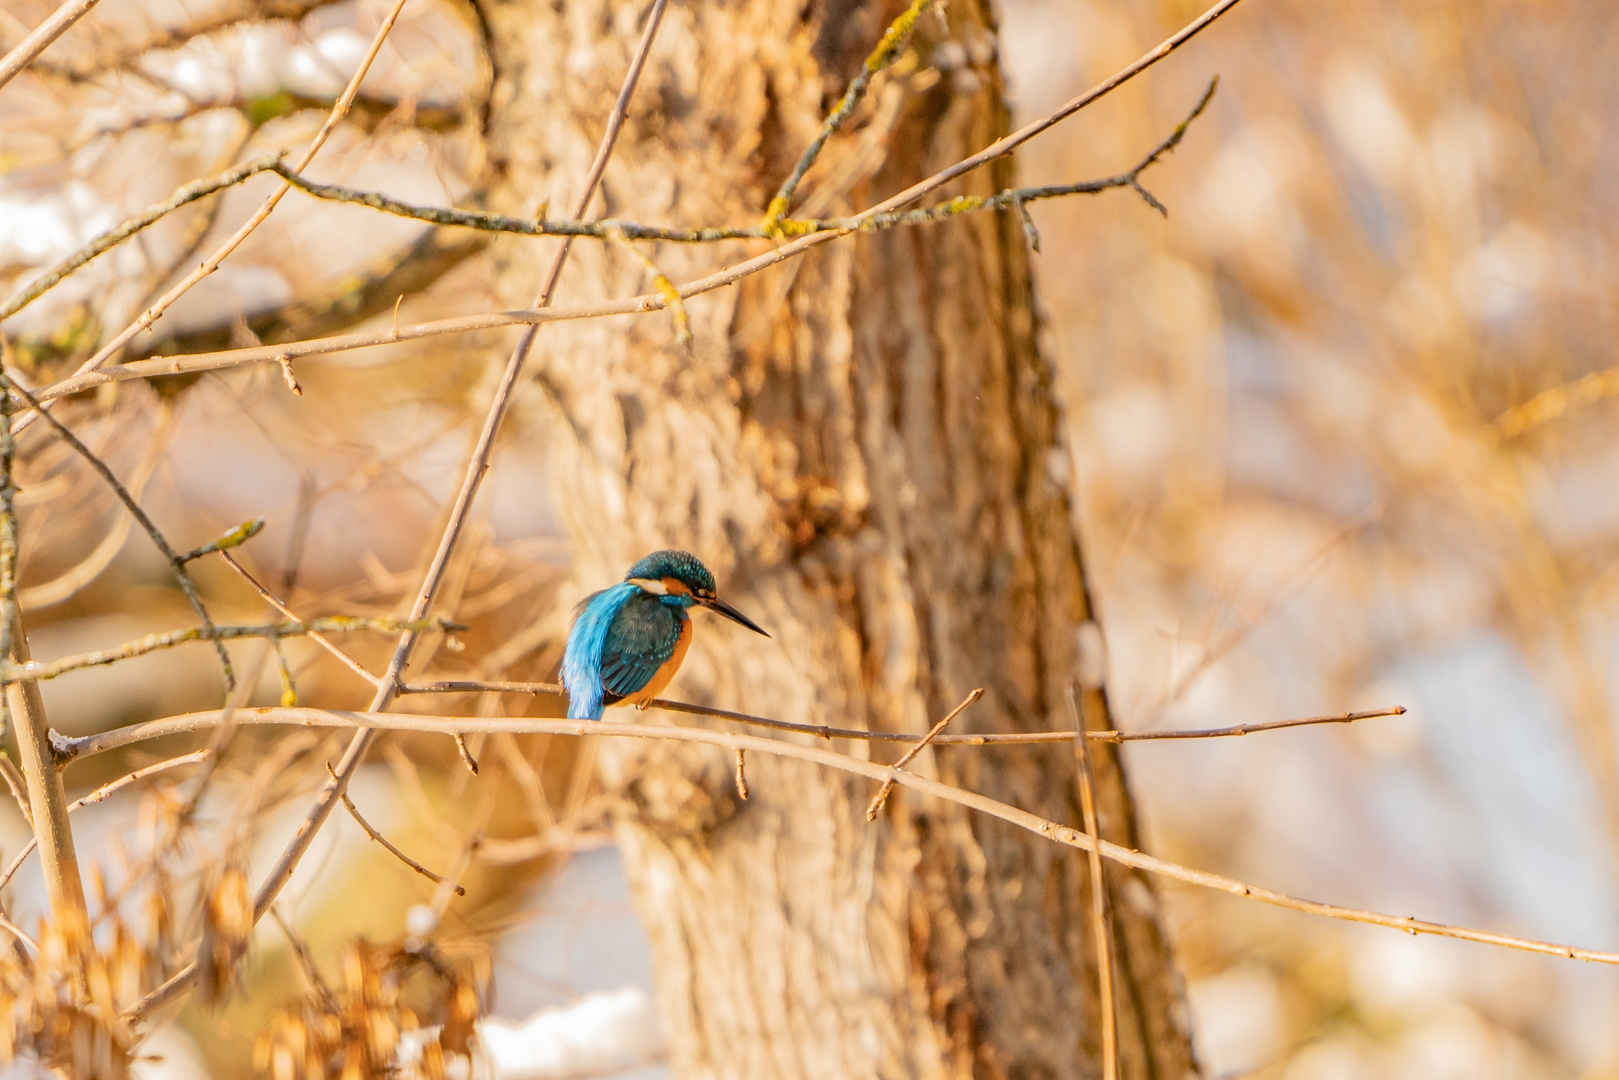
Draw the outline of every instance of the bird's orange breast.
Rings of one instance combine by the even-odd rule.
[[[622,704],[632,704],[643,710],[654,699],[659,697],[678,671],[688,650],[693,632],[693,621],[687,617],[682,620],[680,632],[672,655],[657,671],[644,687],[623,699]]]

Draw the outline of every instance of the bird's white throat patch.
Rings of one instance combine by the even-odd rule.
[[[649,593],[660,596],[669,595],[669,591],[661,579],[630,578],[629,583],[634,585]]]

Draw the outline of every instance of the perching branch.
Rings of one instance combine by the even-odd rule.
[[[1240,725],[1215,729],[1127,732],[1112,730],[1086,731],[1088,739],[1114,743],[1134,741],[1171,740],[1245,736],[1250,733],[1304,726],[1347,723],[1370,719],[1403,715],[1408,711],[1403,705],[1381,709]],[[681,702],[659,699],[651,704],[667,711],[706,716],[775,729],[812,735],[825,739],[840,738],[866,741],[919,742],[924,736],[796,723]],[[402,686],[401,694],[482,692],[561,696],[566,692],[559,683],[493,682],[471,680],[448,680]],[[934,745],[1024,744],[1072,741],[1072,732],[1023,732],[970,735],[939,735],[929,740]]]
[[[910,772],[812,746],[768,738],[713,730],[646,724],[535,718],[485,718],[305,709],[268,708],[244,710],[238,723],[394,730],[447,734],[479,732],[649,739],[699,744],[795,760],[861,776],[879,783],[887,781],[978,811],[1080,851],[1098,850],[1105,859],[1159,876],[1296,911],[1334,919],[1380,926],[1416,935],[1427,934],[1596,963],[1619,965],[1619,953],[1579,948],[1476,929],[1311,901],[1192,868],[1109,842],[982,795]],[[220,710],[172,717],[142,725],[146,738],[208,729],[220,721]],[[174,991],[161,988],[130,1011],[136,1020],[171,998]]]

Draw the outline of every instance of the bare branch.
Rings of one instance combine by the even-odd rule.
[[[4,87],[10,81],[61,35],[95,6],[100,0],[66,0],[63,4],[20,43],[0,59],[0,87]]]
[[[983,150],[949,167],[889,198],[867,213],[880,213],[897,209],[939,188],[956,178],[1010,153],[1019,146],[1121,86],[1177,50],[1234,7],[1241,0],[1220,0],[1199,17],[1153,49],[1100,83],[1045,116],[998,140]]]
[[[432,228],[400,248],[385,253],[359,272],[348,274],[322,290],[284,306],[247,316],[246,326],[259,341],[272,344],[341,331],[393,309],[401,297],[421,292],[486,247],[490,238],[484,235],[450,234]],[[188,354],[228,348],[233,342],[234,327],[226,323],[178,331],[158,340],[148,352],[165,355]],[[286,373],[291,358],[274,357]]]
[[[827,142],[844,124],[864,97],[872,77],[892,64],[909,38],[917,20],[933,0],[913,0],[908,8],[891,23],[876,47],[863,63],[861,69],[850,83],[836,108],[827,116],[818,135],[806,149],[767,207],[763,227],[768,235],[781,240],[786,234],[782,228],[797,187],[817,158]]]
[[[1072,184],[1014,189],[989,197],[960,197],[929,207],[897,212],[867,212],[848,218],[781,222],[800,239],[706,277],[641,296],[558,310],[541,305],[529,310],[451,318],[404,327],[289,343],[134,361],[109,370],[86,371],[39,390],[40,400],[51,400],[109,382],[212,371],[250,363],[275,362],[285,364],[300,357],[505,326],[645,313],[679,305],[685,300],[726,286],[803,252],[818,243],[857,231],[921,225],[976,212],[1013,210],[1023,215],[1029,202],[1129,187],[1143,194],[1155,208],[1164,209],[1139,183],[1140,174],[1180,143],[1189,124],[1204,110],[1215,86],[1214,82],[1194,109],[1169,136],[1130,170],[1111,177]],[[611,220],[600,221],[521,219],[475,211],[416,206],[378,193],[313,183],[283,166],[274,170],[301,189],[317,197],[363,205],[387,213],[441,225],[524,235],[703,243],[764,237],[764,229],[710,227],[682,230]],[[277,314],[258,318],[279,320],[276,325],[252,326],[261,337],[270,337],[286,320]],[[374,299],[409,291],[390,284],[369,290]],[[222,340],[223,331],[186,337],[187,345]],[[366,317],[382,309],[347,303],[345,315],[358,308]],[[407,258],[401,268],[421,265]]]
[[[303,622],[291,609],[272,593],[227,552],[221,552],[222,559],[251,585],[267,603],[294,621]],[[320,645],[352,671],[374,687],[379,680],[322,633],[311,629],[306,635]]]
[[[437,884],[443,884],[446,879],[422,866],[389,841],[373,827],[369,823],[360,813],[345,789],[341,794],[341,800],[352,817],[370,839],[377,842],[386,850],[411,869]],[[452,883],[451,887],[458,896],[466,896],[466,891],[462,885]],[[328,761],[326,769],[335,781],[336,775]]]
[[[178,188],[170,198],[128,218],[118,226],[100,234],[84,246],[20,289],[0,307],[0,321],[9,318],[96,257],[117,246],[168,215],[189,204],[240,183],[262,172],[274,170],[288,151],[279,150],[210,177],[197,180]]]
[[[1117,1029],[1117,1014],[1114,1002],[1114,977],[1112,959],[1112,938],[1107,887],[1099,846],[1094,842],[1087,851],[1092,885],[1091,920],[1098,972],[1099,1006],[1104,1080],[1118,1080]],[[1094,780],[1085,735],[1088,730],[1081,711],[1077,689],[1071,685],[1065,694],[1077,735],[1073,742],[1076,764],[1076,782],[1080,795],[1082,818],[1086,835],[1094,841],[1102,840],[1095,801]]]
[[[476,732],[653,739],[705,745],[796,760],[879,781],[893,779],[894,783],[986,814],[1080,851],[1098,850],[1107,860],[1167,878],[1292,910],[1339,920],[1380,926],[1415,935],[1426,934],[1602,964],[1619,965],[1619,954],[1563,945],[1470,928],[1311,901],[1186,866],[1114,844],[990,798],[910,772],[815,747],[768,738],[706,729],[644,724],[538,718],[486,718],[306,709],[267,708],[244,710],[239,723],[417,731],[443,734]],[[219,722],[221,710],[167,718],[147,724],[148,737],[208,729]],[[171,998],[177,990],[160,988],[130,1011],[135,1019]]]
[[[1089,739],[1112,743],[1242,736],[1257,732],[1312,725],[1348,723],[1368,719],[1403,715],[1408,711],[1402,705],[1382,709],[1241,725],[1225,728],[1170,731],[1123,732],[1109,729],[1085,732]],[[918,742],[924,736],[795,723],[659,698],[649,706],[680,713],[711,717],[817,736],[826,739],[839,738],[869,741]],[[451,680],[402,686],[399,693],[446,693],[487,692],[561,696],[566,692],[562,686],[553,683],[491,682],[468,680]],[[933,745],[1023,744],[1072,741],[1072,732],[1024,732],[953,736],[941,735],[930,740]]]
[[[301,622],[274,623],[253,625],[214,625],[152,634],[108,649],[74,654],[47,663],[34,661],[9,665],[0,678],[0,684],[23,684],[52,679],[68,672],[94,666],[103,666],[185,644],[200,641],[220,642],[248,638],[276,639],[330,633],[368,631],[395,633],[403,631],[436,630],[446,632],[464,628],[453,622],[440,618],[414,620],[336,616]]]
[[[939,721],[909,750],[894,764],[894,769],[899,770],[909,763],[931,742],[943,732],[944,728],[964,710],[983,696],[983,688],[975,688],[949,713]],[[878,792],[871,801],[866,810],[867,821],[873,821],[886,803],[894,785],[893,780],[885,780]]]
[[[53,428],[57,435],[90,464],[108,485],[170,564],[187,599],[214,643],[220,661],[227,692],[235,687],[235,679],[229,656],[220,640],[212,634],[213,624],[194,581],[185,567],[185,559],[175,552],[150,518],[104,462],[58,420],[44,409],[28,391],[13,382],[11,389]]]
[[[201,763],[210,756],[211,750],[203,749],[146,766],[124,775],[108,783],[70,804],[67,808],[69,813],[105,800],[120,790],[156,773],[185,765]],[[19,851],[12,861],[0,875],[0,889],[8,884],[26,858],[37,847],[37,839],[30,839]]]

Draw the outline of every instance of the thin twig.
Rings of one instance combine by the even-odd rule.
[[[91,372],[101,367],[118,354],[137,333],[151,328],[170,306],[199,281],[213,273],[219,266],[270,214],[292,186],[284,180],[246,222],[216,250],[82,365],[78,373]],[[306,169],[349,110],[362,82],[408,0],[395,0],[394,5],[379,27],[366,54],[324,123],[294,167],[298,172]]]
[[[0,779],[3,779],[17,804],[21,813],[30,829],[34,827],[33,817],[26,792],[26,782],[16,765],[5,751],[0,750]]]
[[[675,330],[675,339],[677,346],[684,348],[692,342],[689,316],[679,293],[671,281],[648,255],[630,242],[622,230],[614,226],[609,231],[608,238],[638,262],[646,272],[671,314]]]
[[[169,214],[193,202],[240,183],[259,173],[274,170],[288,151],[280,150],[262,156],[255,161],[234,167],[215,176],[197,180],[178,188],[170,198],[128,218],[119,225],[104,232],[14,293],[0,308],[0,321],[9,318],[98,256],[122,243]]]
[[[734,782],[739,799],[746,801],[751,797],[746,777],[746,771],[745,751],[737,748],[734,752]]]
[[[123,789],[151,775],[174,768],[204,762],[212,753],[207,748],[151,764],[117,778],[68,805],[67,810],[70,814],[86,806],[101,802]],[[37,847],[37,840],[31,838],[19,851],[4,871],[0,873],[0,888],[5,888],[27,857]]]
[[[539,718],[487,718],[309,709],[264,708],[243,710],[240,724],[381,729],[435,733],[472,732],[656,739],[699,744],[802,761],[878,781],[893,779],[897,785],[985,813],[1053,841],[1084,851],[1096,846],[1105,859],[1146,872],[1288,909],[1340,920],[1381,926],[1416,935],[1428,934],[1596,963],[1619,965],[1619,953],[1579,948],[1476,929],[1306,900],[1227,877],[1198,870],[1109,842],[982,795],[906,771],[803,744],[764,737],[705,729],[644,724]],[[166,718],[138,726],[144,739],[207,729],[219,723],[220,710]],[[138,1018],[171,997],[173,990],[159,990],[131,1012]]]
[[[99,74],[129,69],[147,53],[177,48],[195,38],[209,35],[249,20],[266,22],[276,20],[297,22],[316,9],[336,3],[342,0],[235,0],[230,3],[215,6],[205,14],[183,25],[149,27],[145,37],[136,39],[126,34],[119,35],[116,52],[97,54],[74,64],[47,63],[35,66],[37,71],[80,83]]]
[[[821,131],[804,152],[767,207],[764,224],[767,234],[779,239],[787,234],[781,229],[798,186],[830,138],[843,126],[865,95],[871,79],[894,61],[909,38],[917,20],[933,0],[912,0],[912,4],[889,25],[877,46],[867,58],[835,108],[824,120]]]
[[[1148,52],[1100,83],[1045,116],[998,140],[983,150],[950,166],[885,200],[862,217],[895,210],[996,159],[1011,153],[1016,148],[1121,86],[1183,46],[1235,6],[1241,0],[1220,0],[1195,20]]]
[[[338,1014],[339,1008],[329,987],[320,975],[306,944],[296,935],[277,907],[271,907],[270,915],[282,931],[299,963],[300,969],[311,991],[319,995],[329,1015]]]
[[[41,610],[70,600],[91,583],[108,567],[121,551],[134,524],[133,517],[119,513],[107,534],[84,559],[52,579],[18,589],[18,603],[25,612]],[[166,403],[161,410],[161,421],[131,478],[128,488],[135,500],[141,498],[167,447],[174,413]]]
[[[899,759],[893,767],[897,772],[914,759],[926,746],[942,733],[944,729],[950,722],[970,705],[980,699],[984,692],[983,688],[975,688],[952,710],[932,727],[928,733]],[[894,782],[891,778],[884,781],[879,790],[870,802],[866,811],[867,821],[873,821],[884,806],[894,786]]]
[[[1086,731],[1088,739],[1113,743],[1140,741],[1236,737],[1258,732],[1303,726],[1347,723],[1369,719],[1404,715],[1408,710],[1402,705],[1382,709],[1241,725],[1223,728],[1140,732]],[[841,738],[868,741],[917,742],[925,736],[797,723],[658,698],[648,706],[668,711],[710,717],[817,736],[824,739]],[[558,683],[492,682],[469,680],[447,680],[401,686],[400,694],[484,692],[560,696],[566,692]],[[1071,742],[1072,733],[1054,731],[941,736],[932,739],[932,745],[973,745]]]
[[[302,622],[298,615],[273,594],[227,552],[221,552],[221,558],[253,587],[265,601],[290,619]],[[353,672],[373,686],[377,685],[380,680],[319,631],[309,630],[307,636],[325,649]]]
[[[345,789],[339,797],[352,817],[371,840],[375,841],[400,861],[419,874],[438,884],[443,884],[446,879],[421,865],[393,844],[379,832],[363,817]],[[457,883],[451,885],[457,895],[466,896],[466,889]],[[335,781],[336,774],[328,761],[327,770]]]
[[[1099,1005],[1104,1080],[1118,1080],[1117,1023],[1108,892],[1099,849],[1094,842],[1087,852],[1092,886],[1091,920],[1098,973]],[[1070,685],[1066,696],[1075,731],[1073,742],[1076,765],[1076,781],[1080,797],[1083,823],[1086,835],[1096,841],[1102,839],[1095,800],[1094,779],[1084,735],[1087,730],[1082,714],[1076,689]]]
[[[100,0],[66,0],[57,10],[0,60],[0,87],[4,87],[10,81],[61,35],[95,6]]]
[[[25,943],[35,956],[41,956],[41,950],[38,942],[19,927],[0,909],[0,929],[12,935],[18,951]]]
[[[218,539],[202,545],[176,557],[182,563],[187,563],[216,552],[223,553],[244,543],[259,533],[265,527],[265,519],[256,518],[230,529]]]
[[[10,387],[36,414],[43,417],[59,437],[84,459],[103,479],[171,565],[182,591],[208,633],[213,638],[221,666],[227,693],[235,688],[235,678],[228,653],[217,637],[213,637],[214,626],[194,581],[186,569],[185,559],[174,550],[152,520],[106,464],[26,390],[13,382]]]
[[[21,684],[52,679],[75,670],[108,665],[188,643],[202,641],[220,642],[248,638],[278,639],[324,633],[371,631],[394,633],[409,630],[433,630],[451,632],[465,627],[441,618],[422,620],[344,616],[334,616],[302,622],[215,626],[211,628],[195,627],[153,634],[107,649],[69,655],[50,662],[13,663],[0,676],[0,684]]]

